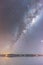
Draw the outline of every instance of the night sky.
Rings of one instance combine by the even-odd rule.
[[[30,54],[31,53],[36,54],[34,53],[38,54],[36,53],[43,54],[43,0],[3,0],[5,1],[1,0],[0,1],[0,53],[19,53],[17,54],[26,53],[24,54],[29,53]],[[32,58],[19,58],[5,59],[0,58],[1,60],[0,61],[0,65],[43,65],[43,58],[39,57],[41,58],[37,58],[36,57]]]

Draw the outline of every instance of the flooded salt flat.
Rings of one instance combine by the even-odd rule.
[[[15,57],[17,58],[0,58],[0,65],[43,65],[43,57],[23,57],[25,58],[21,57],[23,58],[19,57],[20,58]]]

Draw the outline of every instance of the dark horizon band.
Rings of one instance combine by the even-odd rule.
[[[11,57],[9,58],[14,57],[38,57],[42,56],[43,58],[43,54],[0,54],[0,57]]]

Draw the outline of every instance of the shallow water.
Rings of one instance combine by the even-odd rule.
[[[4,58],[0,58],[0,65],[43,65],[43,57],[29,57],[25,58],[27,57],[22,58],[24,57],[20,58],[22,57],[18,58],[17,57],[15,58],[10,58],[6,59]]]

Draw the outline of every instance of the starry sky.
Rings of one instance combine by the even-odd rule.
[[[43,54],[43,0],[3,0],[5,1],[1,0],[0,1],[0,53],[6,52],[7,53],[26,53],[24,54],[29,53],[31,53],[36,54],[34,53],[39,53]],[[33,58],[19,58],[5,59],[0,58],[1,60],[0,61],[0,65],[43,65],[43,58],[39,57],[41,58],[35,58],[37,57]]]

